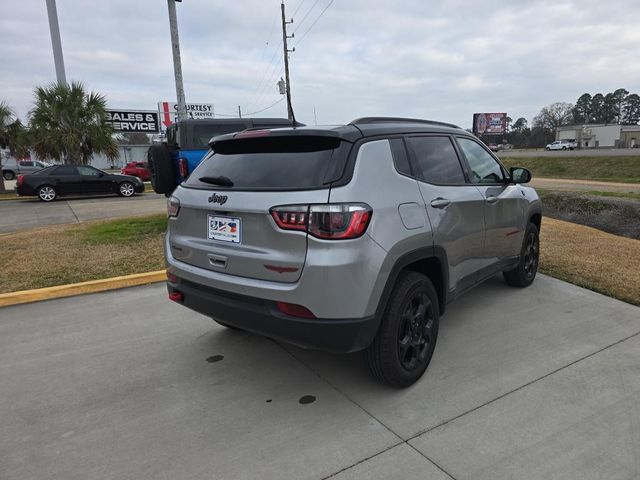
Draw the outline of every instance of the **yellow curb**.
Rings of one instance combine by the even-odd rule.
[[[37,289],[0,294],[0,307],[40,301],[52,299],[125,288],[129,287],[161,282],[166,281],[166,270],[150,272],[116,277],[77,283]]]

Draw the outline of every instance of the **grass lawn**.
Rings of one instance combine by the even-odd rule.
[[[530,170],[534,177],[577,179],[633,183],[640,183],[640,156],[622,156],[618,157],[545,157],[513,158],[505,157],[500,159],[507,167],[516,166],[524,167]]]
[[[640,305],[640,240],[632,239],[614,235],[589,227],[544,217],[541,229],[541,250],[540,269],[543,273],[636,305]]]
[[[163,234],[166,229],[166,214],[157,215],[115,220],[88,222],[76,225],[66,225],[46,227],[10,234],[0,235],[0,248],[4,259],[0,275],[0,293],[46,287],[164,269],[163,248]]]
[[[166,218],[163,214],[143,217],[91,222],[75,225],[45,227],[18,233],[0,235],[0,248],[6,260],[0,272],[0,293],[37,288],[164,269],[163,246],[163,234],[166,228]],[[540,270],[544,273],[640,306],[640,241],[609,234],[589,227],[544,217],[541,232],[541,251]]]

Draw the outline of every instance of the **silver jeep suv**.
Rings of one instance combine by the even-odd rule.
[[[436,343],[439,321],[446,305],[471,287],[501,271],[508,284],[525,288],[534,280],[538,264],[541,203],[534,189],[523,186],[532,177],[525,168],[506,169],[478,139],[456,126],[434,121],[378,117],[356,119],[347,125],[327,128],[313,127],[252,130],[213,138],[208,156],[173,193],[168,202],[169,225],[165,244],[169,298],[226,325],[305,347],[337,352],[364,351],[365,362],[374,376],[391,385],[404,388],[419,379],[428,366]]]

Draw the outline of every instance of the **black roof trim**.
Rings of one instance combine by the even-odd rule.
[[[439,126],[443,126],[452,128],[461,129],[459,126],[444,122],[421,119],[406,118],[400,117],[364,117],[358,118],[350,122],[351,125],[361,125],[383,123],[415,123]]]

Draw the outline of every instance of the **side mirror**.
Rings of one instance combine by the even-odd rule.
[[[532,177],[531,173],[528,169],[520,167],[510,167],[510,173],[513,183],[522,183],[522,184],[530,182]]]
[[[104,177],[105,175],[105,173],[101,172],[99,172],[98,177]]]

